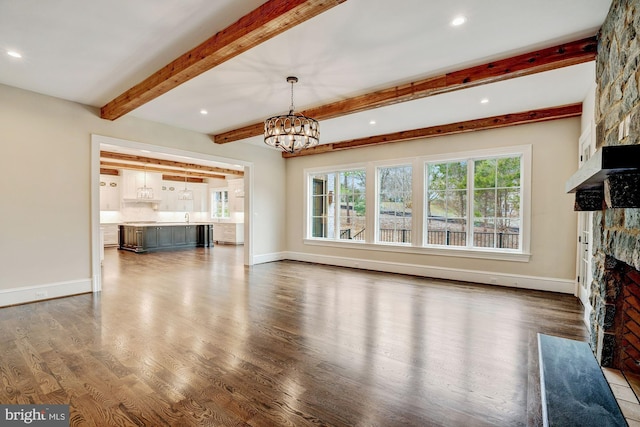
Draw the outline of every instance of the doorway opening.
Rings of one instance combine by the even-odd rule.
[[[121,207],[131,203],[132,208],[127,211],[127,217],[143,216],[147,213],[153,213],[152,221],[173,222],[175,215],[182,215],[176,222],[192,220],[190,216],[171,207],[162,208],[164,203],[176,203],[190,206],[199,205],[200,212],[193,219],[215,223],[220,221],[220,230],[231,224],[242,236],[244,265],[252,265],[251,212],[252,165],[250,162],[125,140],[98,135],[92,135],[91,158],[92,273],[93,293],[102,290],[101,276],[102,270],[101,261],[104,247],[101,236],[101,195],[101,153],[106,151],[120,153],[111,157],[119,157],[115,163],[109,159],[109,164],[115,167],[125,165],[121,168],[129,170],[135,162],[140,168],[140,159],[160,159],[154,163],[185,165],[202,165],[197,168],[205,169],[209,172],[214,170],[226,172],[228,176],[241,178],[228,182],[236,181],[236,205],[242,208],[240,223],[229,224],[229,219],[224,220],[212,218],[208,206],[211,197],[208,185],[199,185],[196,200],[184,200],[177,195],[171,200],[171,194],[155,194],[144,201],[137,199],[127,199],[124,194],[117,196],[123,201]],[[174,185],[159,179],[172,179],[170,175],[155,174],[158,188],[187,190],[188,179]],[[127,176],[127,192],[136,192],[135,177]],[[136,171],[146,181],[151,177],[145,164],[143,171]],[[225,183],[225,176],[213,174],[212,178]],[[186,177],[190,173],[185,169],[177,174]],[[121,218],[120,213],[112,215]],[[132,156],[127,163],[127,156]],[[198,175],[208,176],[202,172]],[[144,182],[146,188],[148,183]]]

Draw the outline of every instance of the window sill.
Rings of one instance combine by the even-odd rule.
[[[464,258],[470,258],[494,260],[518,262],[529,262],[531,253],[501,251],[493,250],[481,250],[464,248],[448,247],[437,248],[433,247],[420,247],[396,244],[373,244],[361,242],[321,239],[304,239],[304,245],[331,247],[387,252],[453,257]]]

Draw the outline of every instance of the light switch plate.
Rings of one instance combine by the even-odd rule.
[[[621,141],[624,137],[624,131],[625,129],[624,124],[624,120],[619,123],[619,127],[618,140]]]

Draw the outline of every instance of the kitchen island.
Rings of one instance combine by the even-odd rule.
[[[213,224],[209,223],[168,223],[145,222],[141,223],[131,223],[119,224],[118,231],[119,249],[131,251],[137,253],[142,253],[154,251],[184,249],[198,247],[208,247],[213,246]]]

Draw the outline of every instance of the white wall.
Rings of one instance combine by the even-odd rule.
[[[573,195],[564,193],[565,181],[575,172],[580,123],[579,117],[547,122],[419,140],[296,158],[287,161],[287,245],[289,258],[374,269],[453,279],[573,293],[574,289],[576,250],[576,215],[573,210]],[[531,259],[525,262],[478,259],[345,248],[327,247],[303,244],[304,204],[303,196],[304,169],[395,158],[402,158],[519,145],[532,144],[532,198]]]
[[[364,268],[375,264],[379,269],[485,282],[496,277],[499,284],[512,284],[517,280],[520,286],[574,292],[576,216],[572,209],[573,197],[564,193],[564,182],[575,170],[580,123],[578,118],[442,137],[283,160],[278,152],[242,143],[216,145],[205,135],[126,116],[113,122],[100,119],[95,108],[0,85],[0,204],[0,222],[4,225],[0,240],[0,306],[37,299],[36,292],[47,291],[47,297],[90,291],[92,274],[91,268],[91,133],[248,162],[253,166],[252,191],[247,203],[253,203],[253,261],[261,262],[284,258],[307,259],[332,263],[359,261]],[[451,152],[521,144],[533,144],[532,232],[531,259],[528,263],[330,248],[305,245],[303,241],[303,168]]]
[[[90,290],[91,268],[91,134],[95,134],[249,162],[253,165],[252,199],[254,216],[252,241],[254,258],[266,259],[285,250],[284,209],[284,161],[278,151],[241,143],[217,145],[206,135],[126,116],[113,122],[99,119],[98,109],[6,86],[0,85],[0,204],[0,223],[4,225],[0,241],[0,306],[42,298],[35,296],[36,292],[47,292],[46,298]]]
[[[581,131],[584,132],[590,126],[592,126],[595,121],[596,95],[596,85],[595,80],[590,87],[583,101],[583,110],[581,118]]]

